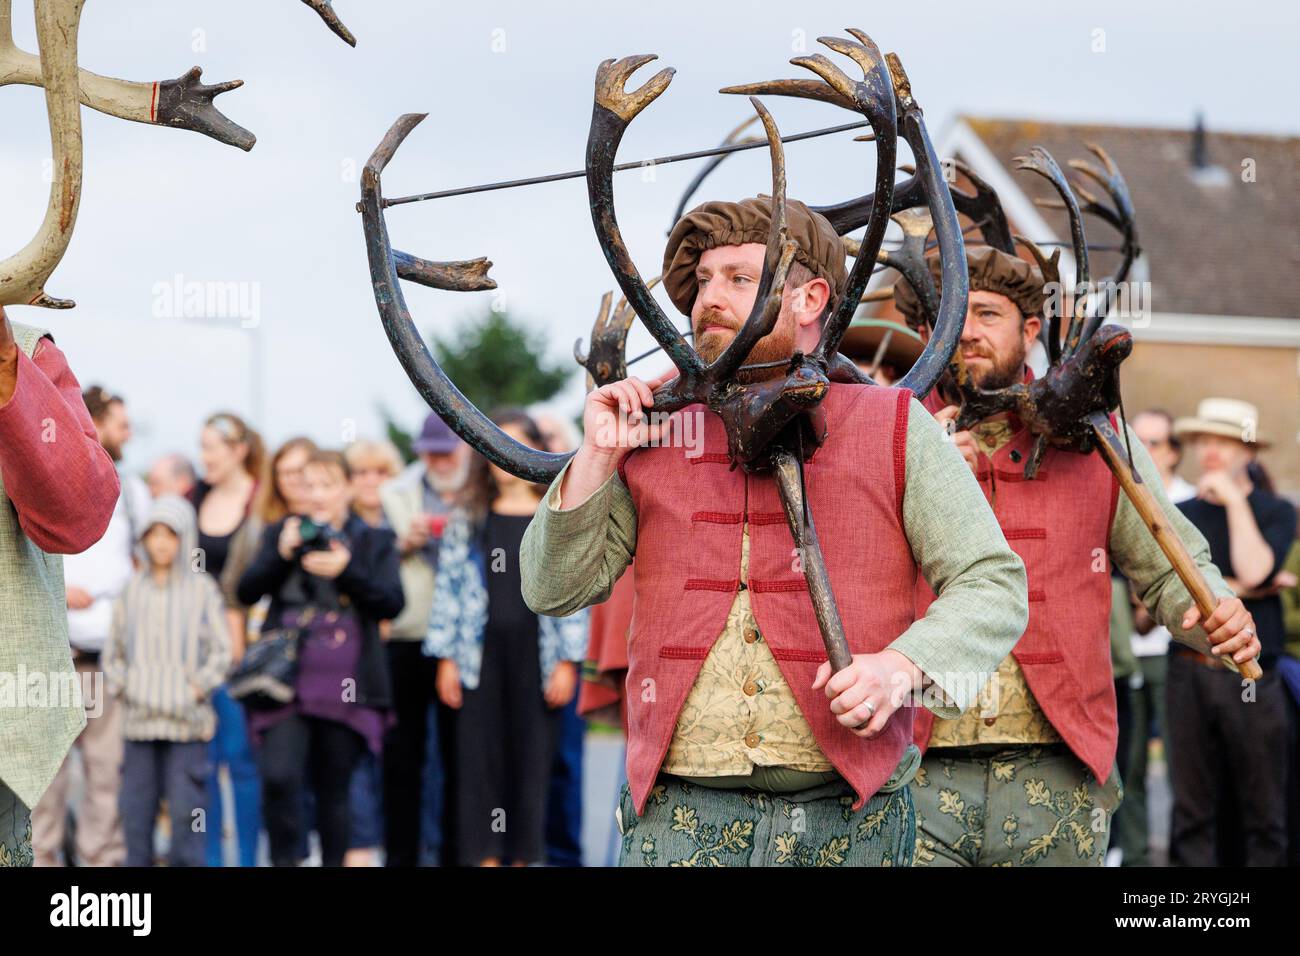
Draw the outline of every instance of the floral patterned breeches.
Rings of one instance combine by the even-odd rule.
[[[911,787],[917,816],[916,866],[1101,866],[1104,862],[1112,818],[1122,799],[1122,786],[1114,769],[1105,785],[1099,785],[1092,773],[1062,744],[1039,746],[943,748],[928,751]]]
[[[908,788],[874,794],[857,812],[851,808],[856,798],[850,786],[841,780],[787,794],[745,789],[715,789],[696,785],[669,775],[661,775],[647,800],[644,816],[637,817],[627,785],[621,791],[617,815],[622,840],[619,865],[631,867],[696,866],[719,867],[910,866],[915,839],[915,816]]]
[[[0,781],[0,867],[33,866],[32,833],[29,810],[5,784]]]

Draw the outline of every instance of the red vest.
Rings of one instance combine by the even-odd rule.
[[[750,537],[748,579],[753,615],[824,754],[857,792],[857,808],[890,777],[912,737],[912,708],[900,708],[876,738],[861,740],[836,721],[823,690],[810,689],[818,667],[827,657],[774,479],[730,469],[722,421],[700,404],[684,410],[704,421],[703,451],[679,447],[643,448],[628,456],[620,469],[637,509],[636,590],[628,657],[628,781],[638,815],[643,809],[669,745],[683,703],[725,622],[738,590],[743,526],[748,520]],[[852,653],[880,652],[914,620],[916,568],[901,518],[910,391],[835,383],[823,402],[829,438],[804,469],[808,500]]]
[[[1119,492],[1118,483],[1099,455],[1049,449],[1035,480],[1025,481],[1023,471],[1034,441],[1027,429],[1021,428],[991,458],[981,451],[977,477],[1010,547],[1023,559],[1027,574],[1029,622],[1012,653],[1044,714],[1074,753],[1102,782],[1110,776],[1117,748],[1118,726],[1109,637],[1111,592],[1108,538]],[[915,742],[925,750],[935,718],[931,711],[918,709],[914,728]],[[918,584],[918,616],[923,614],[935,597],[922,577]],[[932,413],[945,405],[933,391],[922,403]]]

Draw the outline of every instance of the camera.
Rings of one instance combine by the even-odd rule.
[[[331,541],[337,540],[341,542],[346,542],[345,535],[330,524],[317,522],[308,517],[302,517],[300,521],[299,532],[302,541],[297,550],[298,556],[314,551],[322,551],[329,550]]]

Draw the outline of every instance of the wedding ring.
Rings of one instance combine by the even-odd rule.
[[[863,703],[871,716],[874,716],[876,712],[876,705],[872,701],[868,700]]]

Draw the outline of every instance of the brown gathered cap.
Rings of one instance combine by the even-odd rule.
[[[671,231],[664,254],[662,283],[674,305],[685,315],[690,315],[697,290],[695,273],[699,258],[704,251],[720,246],[758,243],[766,245],[771,224],[771,196],[761,195],[738,202],[714,201],[705,203],[683,216]],[[825,279],[831,287],[831,307],[835,304],[847,278],[843,243],[829,221],[797,200],[786,199],[786,215],[789,237],[798,244],[794,259],[805,266],[817,277]]]
[[[1034,264],[991,247],[967,247],[967,260],[970,291],[992,291],[1006,296],[1027,316],[1041,315],[1046,296],[1042,274]],[[914,327],[925,321],[920,301],[909,282],[900,276],[894,287],[894,300],[897,307]],[[937,290],[941,290],[941,264],[937,255],[930,255],[927,260]]]

